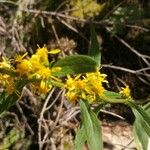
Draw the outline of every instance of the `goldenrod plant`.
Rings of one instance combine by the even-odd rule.
[[[91,46],[89,50],[89,56],[81,55],[68,56],[59,60],[55,62],[50,62],[47,55],[55,55],[61,51],[58,49],[51,50],[49,51],[46,46],[42,47],[38,47],[36,53],[29,57],[27,53],[23,55],[17,55],[14,59],[10,59],[3,57],[0,63],[0,83],[3,90],[0,95],[0,113],[6,110],[14,104],[20,98],[22,90],[26,86],[32,87],[33,90],[38,94],[45,94],[51,91],[52,87],[57,87],[66,89],[65,96],[70,102],[80,106],[81,114],[81,125],[78,131],[76,136],[74,150],[81,150],[86,142],[90,150],[103,150],[103,144],[101,128],[101,124],[98,116],[100,109],[108,104],[116,104],[121,103],[131,107],[136,118],[134,125],[134,129],[135,141],[139,150],[148,150],[148,141],[150,137],[150,114],[149,116],[150,109],[149,104],[142,106],[137,105],[132,98],[129,86],[123,87],[121,89],[118,93],[112,91],[108,91],[103,84],[109,84],[107,79],[107,75],[100,72],[101,64],[101,50],[98,44],[95,31],[93,26],[91,24]],[[66,77],[66,79],[62,81],[61,77]],[[91,107],[94,103],[96,107]]]

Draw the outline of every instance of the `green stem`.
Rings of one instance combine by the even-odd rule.
[[[51,81],[52,85],[60,88],[64,87],[64,84],[63,83],[52,80]]]
[[[127,101],[131,101],[131,99],[112,99],[105,96],[102,96],[99,98],[107,103],[121,103],[125,104]]]

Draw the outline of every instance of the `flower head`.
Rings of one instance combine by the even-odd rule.
[[[38,91],[41,93],[45,94],[51,90],[52,86],[53,85],[49,84],[47,80],[42,80],[39,87],[38,86]]]
[[[87,73],[86,75],[86,79],[89,85],[89,86],[93,92],[100,96],[106,91],[104,87],[103,88],[103,83],[108,83],[107,79],[106,81],[106,76],[108,75],[104,74],[101,74],[98,70],[94,73]]]
[[[5,75],[0,74],[0,83],[4,89],[8,94],[12,94],[15,90],[15,83],[14,78],[10,76],[5,74]]]
[[[16,55],[15,58],[15,62],[20,62],[26,57],[28,53],[26,53],[22,55]]]
[[[2,58],[2,62],[0,62],[0,68],[9,69],[11,68],[11,63],[10,62],[7,58],[3,57]]]
[[[36,54],[35,54],[38,58],[39,59],[39,63],[46,65],[50,64],[49,63],[48,58],[48,50],[45,46],[41,48],[38,48]]]
[[[23,60],[19,63],[16,65],[16,71],[22,75],[26,75],[24,74],[28,75],[32,70],[32,65],[30,61],[26,59]]]
[[[47,79],[51,77],[51,69],[47,68],[43,66],[43,67],[40,68],[36,73],[36,74],[38,77],[39,78],[43,79]]]
[[[105,74],[102,74],[98,71],[93,73],[88,73],[84,76],[79,75],[75,77],[71,77],[69,74],[67,77],[67,81],[66,79],[65,87],[68,91],[67,90],[66,97],[71,101],[75,101],[79,99],[84,99],[90,102],[91,103],[95,102],[97,99],[99,97],[103,95],[105,91],[105,88],[103,86],[103,82],[107,82]]]
[[[121,87],[121,91],[119,93],[123,96],[121,97],[127,98],[131,98],[131,92],[129,86],[125,86],[127,87]]]
[[[61,80],[57,78],[52,75],[53,72],[56,72],[61,69],[58,67],[53,68],[49,68],[45,66],[41,66],[39,69],[29,76],[29,78],[32,78],[30,79],[34,78],[38,80],[36,84],[35,82],[35,86],[33,83],[32,86],[33,88],[39,92],[37,93],[45,94],[49,91],[50,91],[52,87],[52,82],[50,81],[54,81],[59,83],[63,82]]]

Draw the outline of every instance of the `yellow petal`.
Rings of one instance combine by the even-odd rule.
[[[57,54],[61,52],[61,50],[59,49],[54,49],[48,52],[50,54]]]
[[[15,58],[15,62],[20,62],[28,55],[27,51],[25,54],[21,55],[16,55]]]

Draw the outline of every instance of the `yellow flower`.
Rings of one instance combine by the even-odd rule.
[[[108,83],[107,79],[106,81],[106,76],[108,75],[104,74],[101,74],[98,70],[94,73],[87,73],[86,76],[85,80],[86,80],[89,86],[91,91],[100,96],[106,91],[104,87],[103,88],[103,83]]]
[[[84,90],[86,86],[86,84],[84,80],[78,79],[80,80],[76,81],[76,85],[75,85],[77,89]]]
[[[77,94],[75,92],[69,91],[66,93],[66,97],[69,98],[67,99],[73,102],[77,101]]]
[[[41,70],[40,68],[36,73],[39,78],[43,79],[47,79],[51,77],[51,70],[50,69],[43,66],[42,68],[41,66]]]
[[[51,90],[52,86],[49,82],[48,84],[48,81],[51,76],[51,70],[50,69],[43,66],[41,69],[40,69],[35,73],[36,77],[40,79],[41,80],[39,85],[37,87],[38,92],[41,93],[45,94]]]
[[[29,54],[27,53],[23,54],[25,55],[16,55],[15,58],[15,62],[20,62]]]
[[[84,99],[92,103],[96,101],[98,97],[102,96],[106,90],[105,89],[103,86],[103,82],[109,82],[106,80],[106,76],[105,74],[101,74],[97,69],[97,72],[92,73],[88,73],[84,76],[79,75],[75,77],[74,78],[69,75],[67,77],[66,84],[65,82],[65,87],[68,91],[66,95],[67,98],[71,101],[82,99]]]
[[[66,89],[68,87],[72,87],[73,86],[75,82],[73,78],[69,75],[67,75],[66,85]]]
[[[3,57],[2,56],[2,60],[4,61],[0,62],[0,68],[10,69],[12,67],[10,62],[7,58]]]
[[[12,94],[15,90],[15,85],[14,78],[10,76],[5,74],[5,75],[0,74],[0,82],[2,85],[4,89],[8,94]]]
[[[52,76],[52,72],[54,72],[60,69],[59,67],[50,69],[44,66],[43,66],[32,75],[30,77],[31,79],[34,75],[38,80],[39,78],[39,84],[35,86],[34,85],[34,89],[37,89],[39,93],[43,93],[44,94],[50,91],[52,87],[52,85],[50,81],[53,80],[55,80],[57,82],[61,82],[61,80],[56,78],[57,77]]]
[[[129,86],[125,86],[127,87],[121,87],[121,91],[119,93],[125,98],[131,98],[131,92]]]
[[[45,94],[49,92],[52,88],[52,85],[47,82],[49,81],[45,80],[41,80],[41,82],[39,82],[31,84],[33,90],[39,94]]]
[[[96,94],[94,93],[89,93],[91,94],[87,94],[86,97],[86,98],[89,103],[94,103],[96,99]]]
[[[66,88],[71,90],[72,88],[73,90],[76,86],[76,82],[80,76],[80,75],[74,78],[73,78],[69,75],[67,75],[67,79],[65,85]]]
[[[31,58],[25,58],[27,55],[27,53],[23,54],[25,55],[16,55],[15,60],[14,58],[13,62],[15,66],[15,70],[14,68],[11,64],[6,58],[1,58],[3,59],[1,63],[0,61],[0,69],[6,73],[8,72],[9,73],[7,70],[5,71],[5,68],[9,70],[12,69],[14,72],[19,74],[21,76],[13,77],[15,76],[12,77],[8,75],[4,75],[4,72],[0,73],[0,83],[5,90],[6,91],[9,93],[12,93],[15,89],[15,81],[19,80],[16,78],[18,77],[19,79],[24,77],[30,79],[33,81],[32,86],[33,87],[40,92],[45,94],[46,93],[52,88],[52,85],[56,85],[63,86],[62,81],[53,75],[53,72],[55,75],[55,72],[60,71],[60,69],[62,68],[58,67],[49,68],[49,65],[48,54],[56,54],[60,52],[60,50],[58,49],[51,50],[49,53],[47,49],[45,46],[41,48],[40,47],[38,48],[36,53],[31,56]],[[61,83],[61,84],[58,83],[62,82]],[[36,84],[35,82],[36,80]]]
[[[49,64],[48,57],[48,51],[46,47],[45,46],[41,48],[38,48],[36,54],[35,54],[38,58],[39,59],[39,63],[41,63],[45,65],[48,65]]]
[[[39,56],[35,55],[34,53],[31,58],[29,60],[32,65],[32,70],[33,72],[38,70],[38,69],[42,68],[43,65],[40,63],[40,59]]]
[[[16,71],[22,75],[28,75],[32,70],[32,65],[29,60],[25,59],[23,60],[19,63],[16,65]]]
[[[89,81],[96,81],[97,79],[97,82],[101,82],[102,83],[103,82],[108,83],[108,81],[106,79],[107,75],[106,74],[102,74],[97,70],[96,72],[92,73],[87,73],[86,76]]]
[[[49,83],[45,80],[42,80],[39,87],[38,86],[38,91],[41,93],[45,94],[51,90],[52,86],[53,85],[47,84]]]

